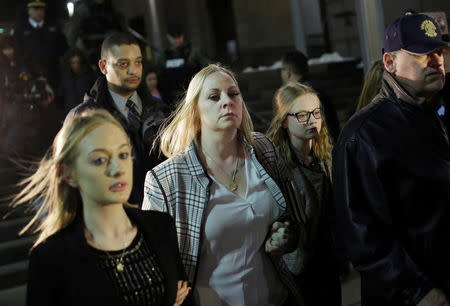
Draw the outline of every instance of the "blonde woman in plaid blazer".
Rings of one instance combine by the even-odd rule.
[[[193,285],[196,302],[201,305],[303,305],[303,298],[286,263],[293,256],[300,256],[301,248],[298,237],[285,220],[277,222],[285,213],[288,205],[286,196],[278,186],[293,182],[287,168],[268,138],[261,134],[252,132],[253,127],[250,116],[242,99],[237,82],[232,72],[218,65],[209,65],[196,74],[190,83],[185,97],[160,134],[160,149],[169,159],[147,173],[143,209],[167,212],[175,218],[181,256],[188,278]],[[303,206],[303,199],[297,196],[295,205]]]

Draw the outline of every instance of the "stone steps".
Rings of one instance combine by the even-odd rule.
[[[14,261],[19,261],[24,260],[28,258],[28,254],[37,237],[38,236],[32,235],[34,236],[26,236],[16,239],[0,243],[0,266],[10,264],[16,262]]]
[[[27,259],[8,264],[0,266],[0,290],[11,288],[16,286],[23,285],[27,282],[28,266],[29,261]]]
[[[12,207],[10,206],[10,202],[2,202],[4,203],[0,203],[0,220],[8,220],[25,216],[31,216],[34,212],[30,206],[28,205],[20,205],[16,207]]]
[[[19,233],[24,227],[32,218],[31,216],[22,216],[24,217],[19,217],[11,219],[8,219],[0,221],[0,243],[2,242],[9,241],[11,240],[20,238]]]
[[[9,306],[25,306],[26,304],[26,285],[21,285],[14,287],[1,290],[0,291],[0,305]]]
[[[20,236],[19,233],[32,218],[33,211],[26,205],[21,205],[15,208],[10,207],[10,202],[2,202],[0,205],[0,280],[0,305],[24,305],[25,297],[25,292],[28,270],[28,255],[37,235],[24,235]],[[5,300],[9,302],[2,302]]]

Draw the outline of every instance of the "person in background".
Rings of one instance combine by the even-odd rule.
[[[70,20],[68,27],[68,31],[67,35],[68,39],[68,43],[71,48],[80,47],[86,53],[90,65],[97,66],[98,60],[100,57],[100,47],[106,36],[112,32],[120,31],[124,28],[123,24],[124,24],[123,18],[114,8],[111,0],[83,0],[81,1],[77,1],[74,9],[74,13]]]
[[[322,110],[322,106],[317,94],[311,87],[298,83],[289,83],[276,91],[274,99],[274,116],[268,131],[268,136],[277,148],[283,158],[294,172],[294,177],[306,202],[308,233],[303,268],[297,278],[305,298],[306,305],[341,305],[341,293],[336,252],[331,230],[335,228],[334,217],[334,206],[332,202],[331,177],[331,153],[332,147]]]
[[[374,100],[351,118],[343,129],[333,152],[333,189],[335,198],[337,230],[355,268],[361,275],[361,293],[363,305],[412,305],[425,306],[450,305],[450,225],[448,221],[450,217],[450,146],[447,132],[436,112],[442,103],[439,93],[443,89],[445,78],[443,49],[450,47],[449,43],[442,40],[440,30],[433,18],[408,10],[385,29],[383,44],[383,58],[384,68],[382,88]]]
[[[323,112],[327,122],[328,128],[332,141],[336,142],[340,132],[340,126],[336,111],[331,100],[322,88],[319,80],[310,77],[307,57],[299,51],[292,51],[284,54],[281,59],[281,68],[280,72],[283,86],[290,82],[300,82],[308,85],[315,89],[318,94],[323,106]]]
[[[11,32],[19,44],[21,49],[25,67],[26,70],[31,73],[33,78],[44,77],[54,91],[58,88],[60,77],[60,60],[67,49],[67,42],[59,26],[55,23],[47,22],[45,18],[46,8],[46,2],[39,0],[30,0],[27,5],[28,18],[18,22]]]
[[[147,173],[143,209],[168,212],[175,218],[181,255],[189,280],[193,285],[197,305],[304,305],[303,298],[283,255],[300,250],[301,239],[294,238],[305,230],[294,218],[293,211],[302,213],[304,223],[304,201],[293,187],[289,193],[282,187],[296,185],[290,178],[288,169],[267,137],[259,133],[252,134],[252,123],[233,73],[219,65],[209,65],[196,74],[190,83],[186,95],[161,132],[161,150],[169,159]]]
[[[154,98],[139,87],[142,79],[143,61],[140,47],[135,39],[129,33],[111,33],[102,43],[101,56],[98,65],[103,75],[99,77],[91,89],[86,95],[83,103],[72,109],[67,116],[68,118],[89,108],[105,109],[109,112],[121,123],[131,140],[133,148],[134,182],[133,189],[129,201],[134,204],[142,204],[144,184],[146,172],[162,161],[157,153],[150,155],[150,150],[159,127],[165,118],[166,106],[159,100]]]
[[[41,161],[35,173],[20,183],[23,188],[13,201],[14,205],[24,204],[40,198],[42,202],[35,216],[22,232],[32,228],[40,233],[31,251],[27,292],[27,306],[40,305],[54,306],[65,305],[181,305],[190,290],[184,278],[184,270],[179,256],[174,222],[169,215],[155,212],[143,212],[127,203],[133,184],[131,143],[120,123],[105,110],[91,110],[67,120],[55,138],[51,149]]]
[[[8,104],[14,102],[15,96],[18,92],[20,83],[20,74],[25,71],[21,59],[18,44],[14,37],[5,33],[0,35],[0,105]]]
[[[161,88],[166,101],[174,110],[176,105],[191,79],[195,74],[208,64],[208,59],[201,54],[199,50],[190,43],[185,40],[185,34],[183,28],[180,24],[170,24],[168,27],[167,38],[170,45],[161,55],[157,60],[158,75],[159,75]]]
[[[0,135],[2,142],[0,145],[0,152],[5,153],[12,152],[11,148],[15,148],[15,143],[17,143],[19,134],[24,132],[22,130],[23,127],[18,126],[17,118],[20,114],[22,110],[17,100],[20,90],[21,80],[20,76],[23,71],[23,67],[20,60],[17,41],[10,35],[5,33],[0,35]],[[11,130],[17,130],[15,132]]]
[[[64,107],[64,112],[67,114],[70,110],[83,102],[84,95],[91,88],[95,81],[95,74],[91,68],[84,53],[80,49],[74,48],[76,49],[69,49],[64,56],[63,61],[62,77],[58,93],[58,99],[62,100],[62,103]]]
[[[158,99],[164,101],[163,97],[161,94],[160,89],[159,91],[158,77],[156,69],[148,69],[146,73],[145,78],[145,82],[146,88],[148,91],[153,97]]]
[[[357,104],[356,111],[357,111],[369,104],[374,98],[378,93],[381,88],[384,69],[384,65],[382,60],[377,60],[379,61],[374,62],[372,66],[366,74],[362,90]]]
[[[53,89],[49,85],[45,77],[34,77],[27,71],[22,59],[20,49],[15,37],[5,33],[0,36],[0,118],[0,134],[2,141],[0,147],[0,152],[9,156],[19,155],[21,157],[41,156],[49,146],[53,138],[60,126],[59,117],[52,106],[54,97]]]

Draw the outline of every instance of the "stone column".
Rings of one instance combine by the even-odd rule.
[[[382,44],[384,29],[384,20],[381,2],[380,0],[356,0],[355,2],[357,14],[357,18],[360,40],[361,51],[365,73],[368,71],[374,62],[382,58]]]
[[[155,57],[157,54],[154,53],[162,52],[165,47],[163,33],[165,33],[166,21],[165,23],[164,16],[165,16],[164,11],[163,0],[145,0],[146,4],[145,6],[146,10],[145,14],[146,18],[145,18],[148,36],[147,39],[151,44],[153,48],[152,56]]]
[[[303,23],[301,4],[301,0],[290,0],[293,29],[295,44],[297,50],[301,52],[307,56],[307,50],[305,30]]]

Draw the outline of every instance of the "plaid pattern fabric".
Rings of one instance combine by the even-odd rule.
[[[208,204],[211,181],[204,168],[196,151],[195,144],[191,143],[187,150],[165,161],[147,173],[144,189],[145,194],[142,209],[167,212],[174,218],[178,234],[179,250],[189,281],[195,283],[201,240],[201,232],[205,208]],[[290,180],[290,172],[271,142],[267,137],[259,133],[253,133],[255,148],[245,141],[250,150],[251,155],[258,172],[272,194],[278,206],[284,211],[286,207],[286,200],[275,180],[285,181]],[[290,292],[299,305],[303,305],[303,299],[293,277],[282,258],[270,257],[278,272],[281,280]],[[269,169],[273,177],[271,177],[265,169]]]

